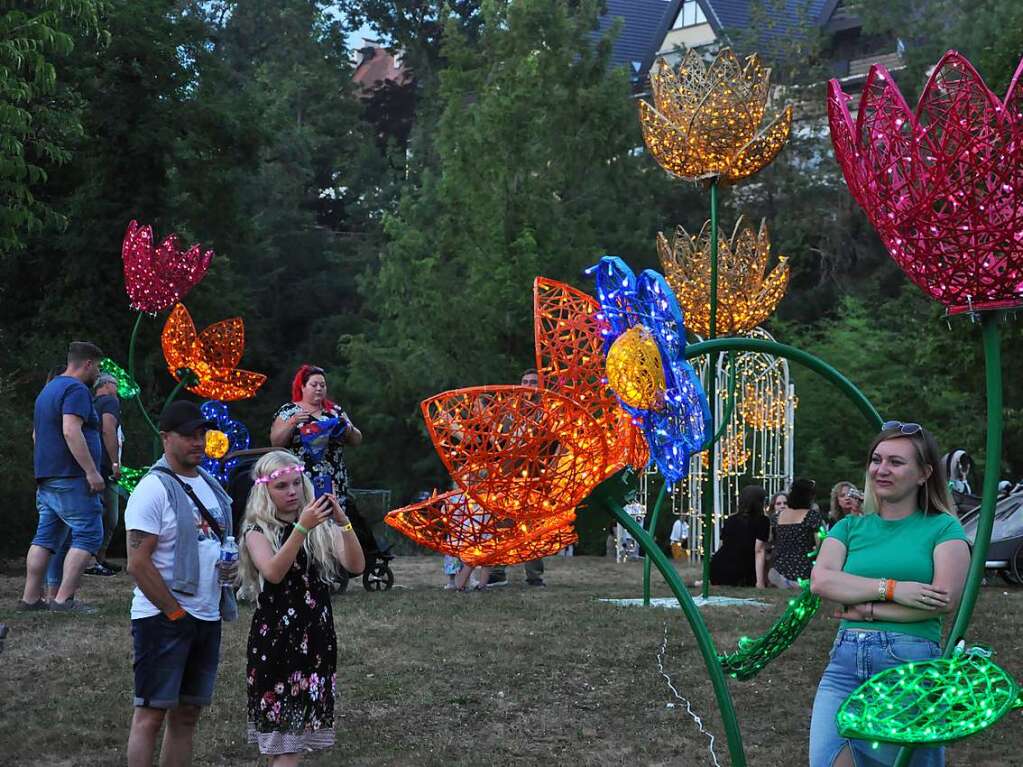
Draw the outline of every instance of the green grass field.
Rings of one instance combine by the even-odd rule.
[[[443,592],[440,557],[408,557],[395,560],[396,588],[386,593],[367,593],[355,582],[333,605],[340,644],[338,746],[305,762],[317,765],[673,765],[712,765],[706,739],[673,698],[657,669],[656,656],[668,623],[667,670],[716,738],[720,764],[730,763],[710,685],[686,623],[678,610],[623,608],[601,603],[597,598],[641,596],[642,566],[589,557],[547,559],[547,589],[526,588],[521,567],[509,570],[510,586],[481,593]],[[87,578],[81,598],[101,606],[100,615],[76,617],[13,612],[24,579],[20,563],[10,562],[0,577],[0,617],[11,629],[0,661],[0,765],[121,765],[131,712],[130,578]],[[731,682],[750,765],[805,765],[810,705],[837,623],[821,613],[792,648],[750,682]],[[214,704],[202,717],[196,742],[196,765],[255,764],[257,749],[245,743],[244,649],[252,609],[244,608],[240,623],[225,625],[222,659]],[[973,623],[972,641],[993,645],[1004,668],[1023,678],[1023,591],[998,583],[984,587]],[[976,767],[1023,764],[1023,732],[1018,711],[985,732],[950,749],[948,764]],[[726,588],[721,594],[762,597],[772,607],[707,607],[704,612],[719,648],[732,649],[739,636],[763,631],[782,611],[786,594]],[[669,594],[655,574],[655,595]]]

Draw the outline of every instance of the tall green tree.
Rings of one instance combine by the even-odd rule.
[[[398,211],[384,220],[388,242],[376,269],[366,274],[360,284],[375,323],[368,331],[342,339],[352,370],[347,386],[368,418],[367,433],[388,436],[377,448],[366,443],[357,455],[357,475],[373,473],[405,491],[439,481],[436,460],[424,434],[416,405],[425,396],[451,387],[517,381],[522,370],[533,364],[532,279],[539,274],[586,286],[582,271],[606,252],[622,255],[638,266],[655,262],[654,234],[666,221],[658,203],[678,203],[670,181],[637,150],[642,141],[625,71],[609,68],[610,40],[591,40],[598,7],[594,1],[574,6],[552,0],[482,3],[478,44],[472,44],[453,18],[445,28],[438,105],[441,114],[433,137],[436,160],[413,171],[418,183],[406,187]]]
[[[41,229],[45,224],[60,225],[66,221],[62,214],[35,196],[47,177],[47,169],[66,163],[70,156],[69,143],[81,134],[78,99],[73,89],[58,81],[55,59],[72,53],[77,38],[100,35],[99,17],[104,5],[100,0],[40,0],[36,2],[7,2],[0,5],[0,255],[22,250],[27,234]]]

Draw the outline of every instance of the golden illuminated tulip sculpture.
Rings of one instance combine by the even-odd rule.
[[[734,183],[757,173],[774,159],[788,139],[793,110],[789,105],[776,120],[761,131],[769,93],[769,74],[757,56],[752,54],[742,65],[732,51],[725,47],[708,68],[695,50],[688,51],[676,71],[663,59],[658,61],[650,77],[653,103],[640,101],[640,117],[646,146],[660,165],[672,174],[687,180],[718,178],[725,183]]]
[[[778,265],[767,275],[767,268],[770,256],[770,243],[766,223],[762,222],[758,233],[750,227],[744,227],[741,216],[728,242],[719,233],[717,333],[732,335],[747,332],[763,322],[772,314],[787,289],[789,277],[789,268],[786,257],[780,257]],[[698,236],[690,236],[681,226],[676,229],[674,240],[670,245],[663,233],[658,234],[657,247],[664,274],[683,309],[688,329],[705,337],[709,334],[711,261],[710,222],[706,222]]]

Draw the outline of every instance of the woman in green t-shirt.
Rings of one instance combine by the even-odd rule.
[[[876,767],[893,764],[898,746],[841,738],[834,718],[841,703],[870,676],[893,666],[940,656],[941,616],[957,609],[969,564],[969,551],[963,530],[954,514],[937,445],[931,434],[917,424],[888,421],[869,449],[863,516],[846,516],[830,531],[821,548],[811,576],[811,591],[841,605],[835,616],[843,619],[814,701],[810,739],[810,767]],[[945,763],[942,748],[916,749],[911,767],[939,767]]]

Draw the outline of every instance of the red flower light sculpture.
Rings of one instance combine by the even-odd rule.
[[[140,227],[133,219],[129,224],[122,245],[122,256],[127,291],[134,309],[154,314],[180,301],[204,276],[215,253],[211,250],[203,251],[198,244],[183,252],[179,246],[177,235],[171,234],[154,248],[151,226]]]
[[[836,79],[829,83],[828,111],[833,145],[850,190],[878,232],[893,258],[915,284],[947,307],[950,314],[1023,305],[1023,84],[1019,83],[1023,61],[1012,79],[1004,102],[991,92],[971,64],[957,52],[951,50],[942,58],[927,83],[916,110],[912,112],[884,66],[875,64],[868,73],[855,122],[849,112],[849,99]]]
[[[185,386],[189,391],[201,397],[225,402],[251,398],[267,378],[264,374],[236,369],[244,350],[244,324],[240,317],[215,323],[197,334],[192,318],[183,304],[177,304],[166,320],[161,339],[162,346],[169,371],[176,381],[180,381],[184,370],[191,371],[197,383]]]

